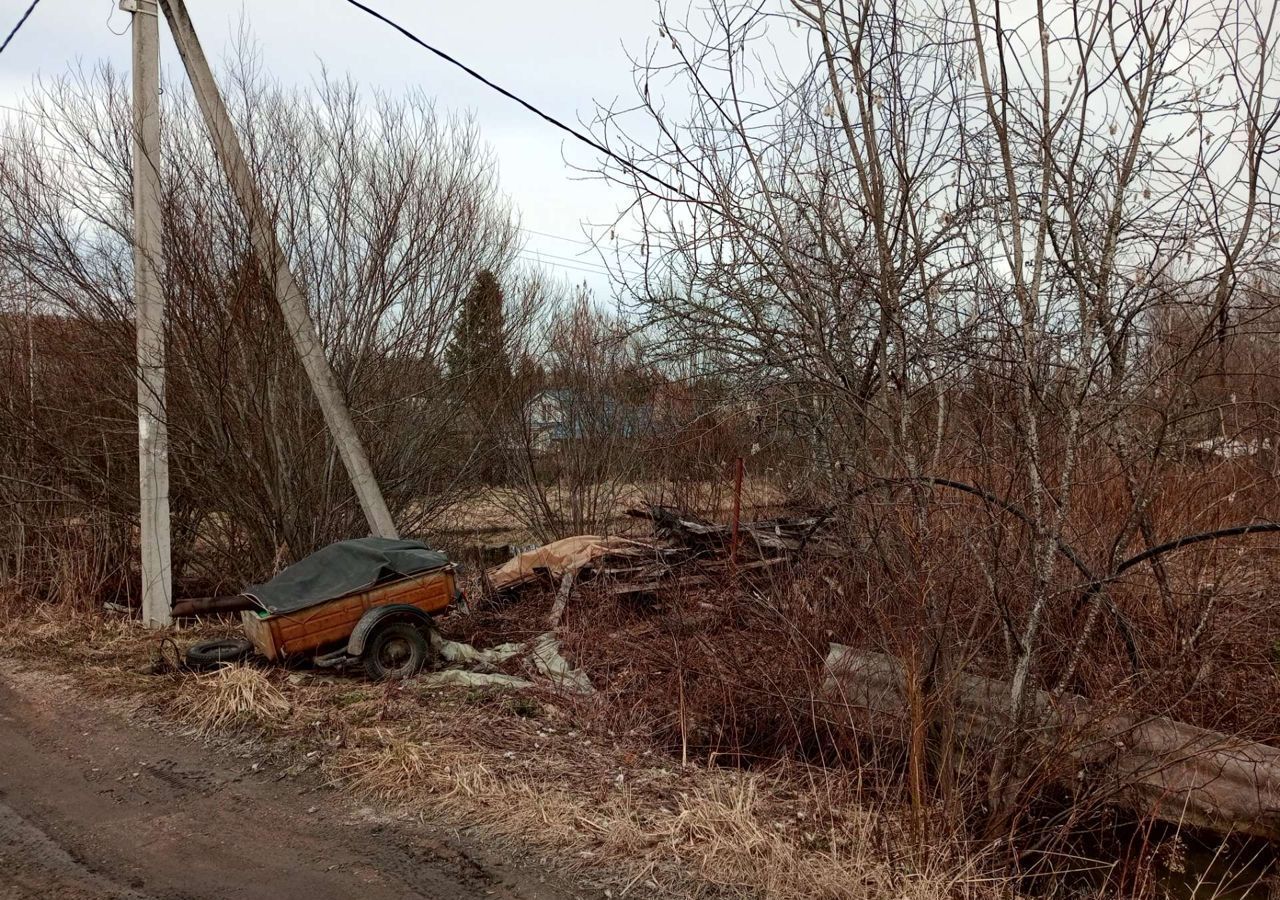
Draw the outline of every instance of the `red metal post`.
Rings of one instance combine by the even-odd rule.
[[[736,460],[733,515],[732,520],[730,559],[731,566],[736,567],[736,559],[739,540],[741,505],[741,495],[744,470],[744,458],[739,456]]]

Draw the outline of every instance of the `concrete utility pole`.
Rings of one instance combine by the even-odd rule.
[[[122,0],[120,7],[132,13],[133,121],[134,138],[132,158],[134,233],[134,268],[136,320],[140,495],[140,534],[143,623],[152,628],[164,627],[171,623],[172,578],[171,572],[168,447],[165,401],[164,301],[159,274],[163,264],[159,164],[160,157],[159,120],[158,11],[155,0]]]
[[[308,311],[306,301],[289,266],[251,172],[183,0],[160,0],[221,164],[249,226],[251,241],[261,265],[270,277],[288,329],[374,536],[395,538],[398,535]]]

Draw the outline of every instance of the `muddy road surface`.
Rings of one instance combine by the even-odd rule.
[[[564,898],[601,895],[601,891],[575,890],[542,874],[534,864],[512,862],[466,835],[392,819],[305,778],[253,770],[253,760],[157,732],[100,709],[48,677],[8,666],[0,669],[0,898],[115,898],[133,900],[252,898],[324,900],[343,898]]]

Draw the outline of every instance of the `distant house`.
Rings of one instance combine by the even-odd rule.
[[[1195,454],[1207,458],[1234,459],[1249,458],[1272,450],[1273,444],[1270,438],[1250,438],[1217,436],[1209,439],[1190,442],[1187,447]]]
[[[533,395],[524,407],[525,428],[531,448],[539,453],[552,451],[572,441],[605,438],[635,438],[645,431],[652,420],[652,411],[647,406],[631,403],[606,395],[588,395],[570,388],[547,388]]]

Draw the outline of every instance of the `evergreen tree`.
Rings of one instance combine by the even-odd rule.
[[[485,269],[476,275],[475,281],[465,297],[449,344],[445,353],[446,371],[467,394],[477,390],[494,397],[499,394],[511,379],[510,355],[507,347],[504,296],[500,283],[492,272]]]

